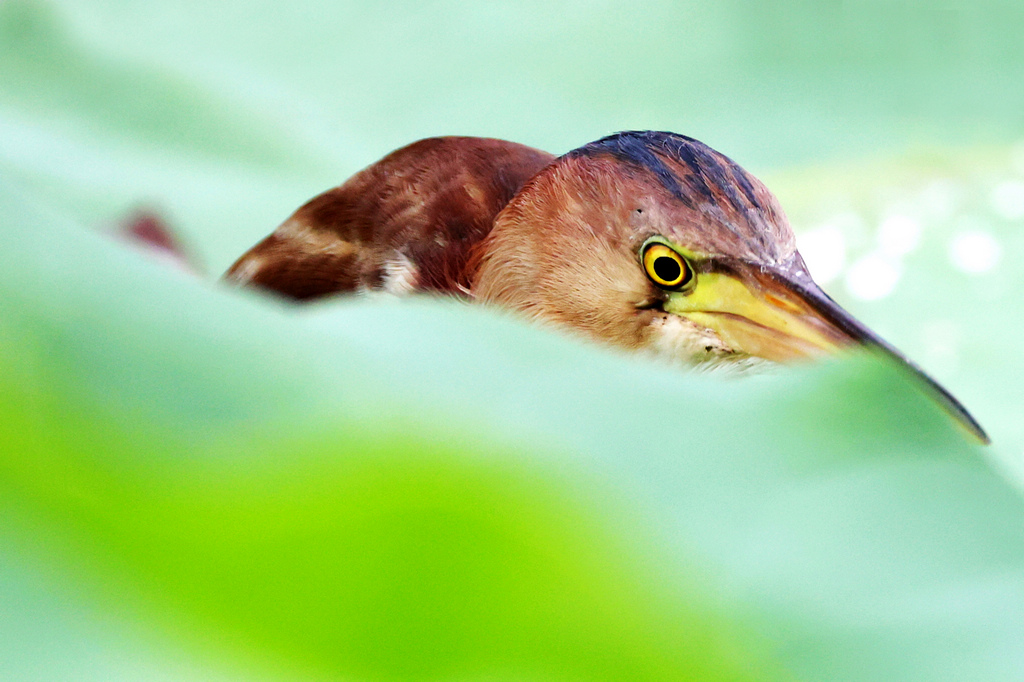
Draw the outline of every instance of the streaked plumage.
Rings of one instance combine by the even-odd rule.
[[[339,186],[315,197],[235,263],[227,273],[227,279],[264,288],[299,300],[356,290],[397,289],[399,293],[422,291],[458,293],[469,289],[471,276],[466,266],[473,247],[490,232],[495,217],[530,177],[554,160],[552,155],[521,145],[492,139],[453,137],[422,140],[392,153]]]
[[[987,436],[954,397],[830,299],[811,279],[782,208],[763,184],[725,156],[698,141],[672,133],[643,131],[614,134],[558,157],[521,145],[492,139],[452,137],[423,140],[396,151],[339,186],[311,200],[228,269],[226,279],[302,300],[351,291],[440,292],[499,305],[621,347],[667,355],[692,365],[736,365],[758,360],[783,361],[818,355],[857,343],[874,347],[914,369],[942,404],[982,441]]]

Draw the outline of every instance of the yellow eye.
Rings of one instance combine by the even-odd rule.
[[[692,280],[693,273],[686,261],[678,254],[666,245],[658,243],[652,243],[643,252],[643,264],[648,277],[658,286],[667,289],[678,289],[684,286]]]

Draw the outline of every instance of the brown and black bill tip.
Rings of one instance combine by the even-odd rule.
[[[901,352],[850,314],[815,284],[801,284],[787,278],[785,284],[802,298],[819,315],[844,333],[852,342],[877,351],[911,373],[925,388],[930,395],[955,422],[965,429],[982,444],[989,444],[991,440],[985,430],[960,401],[943,386],[920,367]]]

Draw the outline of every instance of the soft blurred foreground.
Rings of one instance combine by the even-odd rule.
[[[1021,421],[1024,157],[1014,106],[1021,95],[1012,8],[980,14],[918,8],[916,31],[895,47],[868,30],[897,12],[878,3],[831,14],[796,1],[744,14],[736,4],[514,10],[440,6],[398,11],[316,4],[136,7],[111,1],[53,3],[8,0],[0,5],[0,678],[6,680],[699,680],[782,679],[1016,680],[1024,678],[1024,425]],[[496,313],[444,300],[337,300],[302,309],[217,285],[213,275],[306,199],[400,144],[431,133],[489,134],[561,151],[618,128],[669,128],[704,138],[765,178],[789,211],[814,274],[840,301],[946,383],[991,431],[993,447],[976,447],[902,372],[876,358],[860,356],[733,381],[691,374],[577,342]],[[102,233],[139,205],[158,209],[199,253],[212,275],[204,280],[166,266]],[[975,108],[939,87],[968,81],[984,101]],[[931,38],[945,30],[949,53],[934,53]],[[855,89],[885,97],[872,109]]]

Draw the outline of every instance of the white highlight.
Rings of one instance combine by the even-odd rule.
[[[294,249],[313,253],[318,252],[339,256],[348,255],[356,249],[351,243],[340,238],[334,233],[328,230],[317,229],[295,219],[290,219],[277,228],[274,235],[288,242],[290,247]]]
[[[834,280],[842,274],[846,259],[846,239],[843,231],[838,225],[828,223],[812,229],[797,236],[798,249],[806,262],[812,276],[817,282],[824,284]]]
[[[239,265],[238,269],[231,274],[230,279],[232,279],[240,284],[246,284],[252,281],[262,268],[263,264],[263,259],[254,256],[250,256],[243,262]]]
[[[389,294],[404,295],[412,293],[415,289],[418,278],[418,269],[403,253],[397,253],[396,257],[385,262],[384,267],[384,273],[383,290]]]
[[[878,300],[886,297],[892,293],[902,276],[900,264],[878,253],[873,253],[865,256],[854,263],[846,273],[845,284],[851,295],[862,300]]]
[[[911,253],[919,247],[923,230],[922,224],[918,219],[902,214],[896,214],[886,217],[879,226],[877,237],[880,251],[886,255],[895,258]]]
[[[960,231],[951,240],[948,247],[948,256],[954,267],[968,274],[982,274],[990,271],[996,267],[1001,259],[1002,249],[999,243],[989,232],[978,229]]]
[[[741,374],[772,366],[770,361],[748,355],[733,353],[713,331],[703,328],[689,320],[676,315],[666,315],[652,322],[651,333],[647,349],[653,356],[702,372],[712,372],[726,375]]]
[[[992,191],[990,199],[993,210],[1001,217],[1011,220],[1024,218],[1024,182],[1013,180],[1007,180],[997,185]]]

